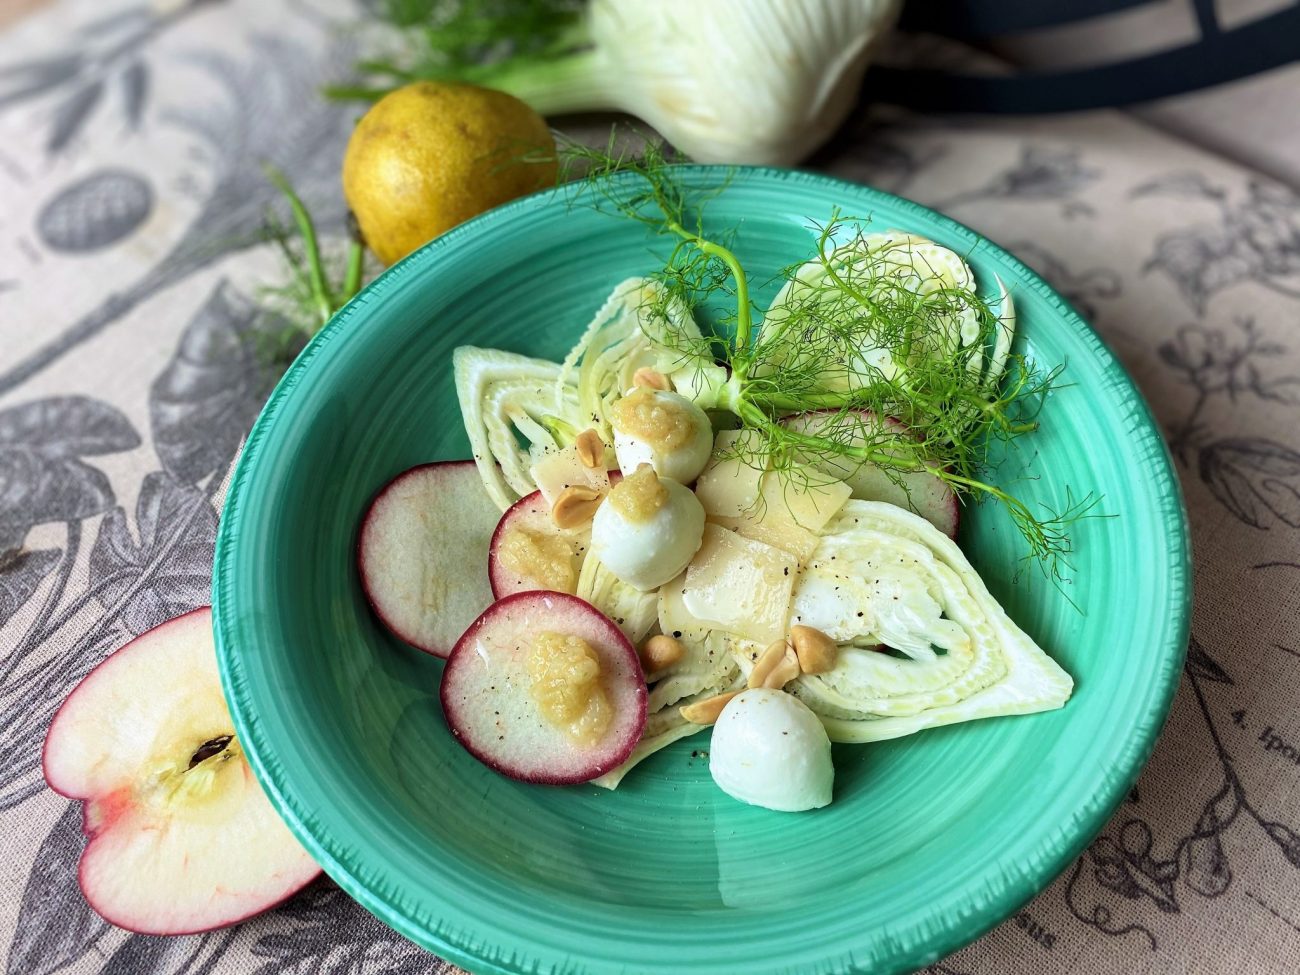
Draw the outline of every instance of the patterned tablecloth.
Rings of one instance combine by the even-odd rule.
[[[266,319],[264,286],[283,272],[259,234],[273,195],[260,166],[267,159],[288,173],[330,230],[342,228],[337,164],[356,109],[323,103],[317,86],[353,61],[356,11],[322,2],[222,0],[148,7],[133,0],[68,0],[21,20],[0,37],[0,891],[0,949],[9,973],[408,975],[450,968],[387,930],[326,881],[236,929],[177,939],[146,938],[109,927],[85,906],[75,881],[81,809],[43,787],[38,752],[53,710],[78,679],[112,649],[164,619],[205,602],[223,481],[271,380],[250,339]],[[1094,321],[1154,404],[1182,476],[1194,532],[1197,602],[1184,680],[1154,759],[1102,835],[1044,893],[984,938],[928,970],[943,975],[1300,971],[1300,308],[1300,195],[1117,113],[1006,121],[901,118],[866,110],[812,165],[936,205],[1020,254]]]

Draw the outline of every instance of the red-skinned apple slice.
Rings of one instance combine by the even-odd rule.
[[[920,471],[892,475],[873,464],[840,467],[835,461],[823,461],[828,473],[841,478],[849,485],[854,499],[888,502],[918,513],[950,538],[956,537],[959,520],[959,505],[953,489],[936,475]],[[841,422],[843,414],[821,411],[814,411],[785,418],[782,422],[793,430],[815,433],[821,423]],[[887,417],[882,420],[869,411],[857,411],[863,426],[882,424],[885,430],[903,436],[911,435],[909,428],[899,420]]]
[[[539,490],[519,499],[502,515],[492,535],[489,550],[488,574],[494,599],[499,599],[517,592],[544,590],[574,592],[582,560],[590,544],[590,523],[574,529],[560,529],[550,515],[550,507]],[[622,479],[620,471],[612,470],[608,472],[611,487]]]
[[[536,491],[515,502],[502,516],[492,536],[489,548],[488,574],[493,595],[496,600],[518,592],[544,590],[574,592],[581,561],[590,543],[590,523],[576,529],[560,529],[551,517],[550,508],[540,491]]]
[[[399,638],[418,649],[445,658],[464,629],[494,600],[487,572],[487,553],[500,513],[483,486],[474,461],[421,464],[397,476],[376,495],[363,519],[358,545],[357,560],[363,589],[376,615]]]
[[[203,608],[158,626],[119,649],[82,680],[55,716],[45,742],[43,765],[47,783],[63,796],[84,801],[84,830],[90,839],[79,864],[79,882],[89,904],[109,922],[139,933],[174,935],[205,931],[233,924],[279,903],[315,878],[321,872],[276,813],[253,776],[235,733],[220,687],[209,609]]]
[[[615,624],[588,603],[564,592],[533,591],[514,594],[495,603],[468,628],[455,647],[442,676],[441,701],[452,734],[475,757],[493,769],[512,778],[539,784],[573,784],[594,779],[625,761],[641,737],[647,714],[647,688],[636,651]],[[580,740],[566,727],[549,721],[538,704],[529,662],[543,634],[581,638],[594,653],[599,665],[599,687],[609,711],[608,724],[594,740]]]

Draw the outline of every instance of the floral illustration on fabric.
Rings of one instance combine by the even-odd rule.
[[[1191,307],[1201,313],[1211,295],[1236,285],[1251,283],[1291,297],[1300,297],[1300,194],[1280,184],[1258,179],[1249,181],[1245,195],[1233,194],[1195,172],[1179,172],[1145,183],[1131,191],[1135,201],[1147,197],[1173,197],[1203,204],[1206,220],[1158,236],[1145,269],[1168,276]]]

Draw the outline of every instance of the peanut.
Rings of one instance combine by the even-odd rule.
[[[671,636],[660,634],[649,638],[641,648],[640,657],[644,672],[648,675],[661,671],[681,660],[685,653],[685,648],[680,642]]]
[[[577,436],[575,443],[575,447],[578,458],[584,466],[590,469],[595,469],[603,467],[606,444],[594,428],[589,428]]]
[[[552,508],[551,515],[556,526],[563,529],[574,528],[589,522],[593,517],[602,499],[602,495],[590,487],[571,485],[561,492]]]
[[[728,702],[737,695],[740,691],[731,691],[680,707],[678,712],[689,722],[701,725],[710,725],[715,723]]]
[[[787,647],[784,653],[777,663],[768,674],[762,686],[766,688],[781,690],[785,685],[799,676],[801,672],[798,657],[792,649]]]
[[[832,671],[836,664],[838,648],[835,642],[823,632],[815,628],[801,625],[793,625],[790,631],[790,640],[797,656],[800,668],[805,673],[816,674]]]
[[[637,387],[647,387],[659,390],[670,390],[670,384],[667,378],[660,372],[649,367],[640,367],[633,373],[633,385]]]
[[[749,688],[767,687],[779,689],[799,674],[797,657],[789,648],[785,640],[778,640],[765,649],[755,661],[747,682]]]

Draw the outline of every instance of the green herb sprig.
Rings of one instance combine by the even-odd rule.
[[[397,29],[404,42],[403,51],[358,62],[357,73],[367,80],[364,84],[326,87],[325,94],[332,99],[375,101],[395,88],[416,81],[462,81],[510,91],[525,81],[529,90],[544,94],[548,88],[563,88],[566,74],[580,72],[583,52],[590,47],[581,0],[387,0],[379,8],[380,20]]]
[[[286,226],[273,214],[268,215],[265,226],[266,237],[280,250],[289,278],[282,284],[262,289],[265,304],[277,312],[286,327],[267,337],[269,357],[277,360],[287,356],[320,329],[362,288],[365,266],[364,247],[355,235],[349,242],[339,269],[325,257],[313,217],[285,175],[277,168],[267,165],[266,176],[284,196],[290,211],[292,226]]]
[[[737,439],[735,449],[750,464],[810,477],[829,469],[842,476],[865,464],[874,464],[905,489],[904,475],[925,470],[941,478],[962,498],[990,498],[1003,507],[1027,543],[1028,553],[1058,585],[1069,570],[1070,528],[1082,519],[1095,516],[1100,497],[1068,495],[1063,509],[1035,508],[986,477],[994,444],[1008,444],[1036,429],[1044,398],[1060,385],[1061,366],[1044,372],[1025,356],[1007,351],[1000,311],[969,287],[948,284],[935,273],[907,275],[891,250],[854,247],[868,221],[835,214],[814,228],[816,274],[798,275],[799,265],[785,270],[779,280],[791,285],[777,313],[764,314],[752,301],[749,275],[730,243],[705,230],[703,210],[713,192],[687,191],[663,147],[650,144],[638,156],[618,150],[613,137],[603,149],[569,143],[562,145],[562,173],[572,180],[571,199],[640,223],[675,244],[657,279],[663,286],[648,313],[669,324],[668,304],[679,301],[715,312],[715,333],[702,339],[670,332],[668,340],[682,356],[716,359],[730,371],[717,402],[758,435]],[[792,414],[820,413],[815,425],[791,423]],[[901,420],[906,432],[877,418]]]

